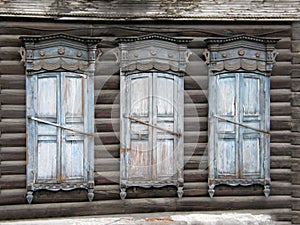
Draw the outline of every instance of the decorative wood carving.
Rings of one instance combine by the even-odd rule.
[[[264,193],[267,198],[270,193],[270,152],[269,148],[270,140],[269,134],[270,124],[270,76],[275,57],[274,46],[278,40],[276,39],[265,39],[244,35],[232,36],[234,37],[210,39],[206,40],[208,47],[208,51],[204,52],[209,69],[209,168],[208,191],[211,198],[215,192],[214,186],[224,184],[234,186],[240,185],[245,186],[259,184],[264,186]]]
[[[152,187],[177,186],[178,190],[178,197],[182,198],[184,181],[183,176],[184,159],[183,148],[183,77],[188,60],[189,52],[185,45],[191,40],[187,39],[176,39],[154,34],[151,35],[134,38],[130,38],[118,39],[120,46],[121,88],[121,97],[120,101],[121,105],[121,127],[120,131],[121,135],[120,162],[120,195],[121,199],[125,199],[126,195],[126,188],[131,187],[138,186],[146,188]]]
[[[94,158],[94,140],[93,136],[94,130],[94,78],[96,45],[101,39],[87,39],[61,34],[48,36],[36,36],[20,37],[26,47],[19,50],[26,67],[26,90],[27,96],[26,107],[27,147],[27,200],[30,204],[33,199],[33,193],[38,190],[65,191],[80,188],[88,190],[88,198],[91,202],[93,198],[94,182],[93,162]]]

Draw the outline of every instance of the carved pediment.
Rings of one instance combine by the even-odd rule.
[[[192,40],[190,39],[177,39],[155,34],[150,35],[133,38],[121,38],[116,40],[119,42],[120,50],[120,57],[121,69],[123,72],[130,71],[147,71],[153,69],[161,71],[166,71],[170,70],[176,72],[184,72],[187,64],[190,53],[185,45]]]
[[[84,71],[88,70],[89,64],[95,60],[95,56],[96,44],[100,42],[102,39],[92,38],[94,39],[87,38],[83,38],[62,34],[56,34],[58,35],[42,36],[22,36],[20,39],[25,43],[25,48],[21,48],[20,52],[22,59],[22,61],[26,63],[26,67],[28,71],[34,71],[34,72],[42,70],[51,71],[62,69],[69,71]]]
[[[278,39],[267,39],[249,36],[250,35],[236,35],[236,36],[225,38],[221,38],[209,39],[205,40],[208,45],[208,50],[204,54],[206,58],[206,62],[209,66],[210,74],[214,74],[222,72],[231,71],[249,71],[263,74],[267,75],[272,69],[277,54],[274,50],[274,47]]]

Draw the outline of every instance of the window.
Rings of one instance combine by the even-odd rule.
[[[120,102],[121,106],[121,146],[120,151],[121,155],[120,166],[121,170],[120,181],[120,187],[121,191],[120,195],[123,200],[126,196],[126,188],[134,186],[147,187],[160,187],[168,185],[175,185],[178,189],[178,196],[182,198],[183,190],[183,169],[184,165],[183,144],[183,76],[187,62],[188,52],[185,45],[190,40],[168,38],[168,37],[157,35],[151,35],[135,38],[119,39],[121,52],[121,98]]]
[[[270,115],[269,111],[270,105],[270,74],[272,67],[274,55],[273,48],[277,40],[264,39],[252,37],[245,35],[235,36],[235,37],[220,39],[207,39],[209,50],[207,57],[209,68],[209,176],[209,193],[212,198],[214,194],[214,188],[216,185],[225,184],[233,186],[259,184],[264,185],[264,194],[268,197],[270,190],[269,151],[270,135],[269,131],[270,127]]]
[[[94,102],[93,81],[95,45],[100,40],[94,39],[84,39],[71,36],[61,35],[51,35],[53,36],[35,37],[21,37],[25,45],[25,49],[21,50],[21,54],[24,58],[26,67],[26,91],[27,155],[28,159],[27,166],[27,199],[30,204],[33,199],[33,192],[39,190],[49,190],[53,191],[62,190],[71,190],[77,188],[84,188],[88,190],[88,197],[90,201],[93,199],[93,191],[94,185],[93,176],[94,114],[93,106]]]

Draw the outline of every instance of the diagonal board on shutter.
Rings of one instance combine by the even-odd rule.
[[[94,136],[94,134],[82,132],[82,131],[71,128],[64,126],[63,126],[59,124],[53,123],[49,121],[44,120],[36,118],[37,117],[27,117],[30,119],[38,122],[41,123],[47,124],[53,126],[67,130],[78,133],[89,136]]]
[[[146,122],[134,117],[130,116],[126,116],[124,117],[129,119],[145,125],[148,126],[161,130],[176,136],[180,137],[183,134],[175,132],[164,128],[162,127],[157,126]]]
[[[264,133],[267,135],[270,135],[270,133],[271,132],[267,131],[253,127],[247,125],[234,121],[228,119],[215,115],[214,116],[214,117],[227,122],[232,123],[237,125],[242,126],[249,129],[254,130],[259,132]]]

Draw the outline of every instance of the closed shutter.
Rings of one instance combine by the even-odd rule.
[[[36,133],[36,145],[32,145],[38,149],[33,153],[37,155],[36,160],[36,171],[37,169],[36,178],[37,182],[55,183],[59,182],[59,177],[58,173],[60,156],[59,157],[60,145],[60,129],[47,124],[40,123],[35,121],[29,121],[35,124],[35,128],[32,132]],[[59,73],[45,73],[47,74],[39,75],[33,77],[35,86],[34,88],[36,89],[34,99],[36,100],[34,103],[34,108],[35,114],[37,118],[55,123],[59,123],[58,122],[60,116],[58,111],[59,103],[58,101],[60,92],[59,90],[60,84]]]
[[[34,104],[35,118],[40,121],[32,120],[35,124],[35,128],[33,132],[37,132],[37,149],[36,153],[37,167],[36,179],[37,183],[59,183],[73,181],[81,181],[86,178],[87,172],[85,158],[87,147],[87,136],[75,131],[80,131],[85,132],[86,130],[84,113],[85,109],[85,97],[86,83],[83,77],[74,73],[59,72],[55,73],[49,73],[38,75],[32,79],[36,79],[36,94],[34,97]],[[58,125],[54,126],[43,122],[48,122]]]
[[[263,164],[262,159],[265,146],[263,141],[265,134],[257,130],[265,130],[264,95],[263,86],[264,88],[264,77],[255,74],[243,73],[231,73],[216,76],[216,102],[213,108],[215,112],[214,116],[215,138],[215,157],[217,162],[216,167],[216,173],[218,178],[236,178],[261,177],[261,172]]]
[[[168,183],[173,184],[177,178],[177,166],[182,164],[178,162],[178,150],[182,145],[182,138],[180,132],[182,132],[182,119],[180,113],[182,109],[182,105],[177,106],[179,102],[183,103],[182,91],[180,77],[164,73],[140,73],[126,76],[126,95],[124,99],[125,111],[122,121],[124,125],[124,140],[125,158],[121,159],[122,167],[127,173],[123,173],[122,178],[127,180],[126,184],[130,186],[142,186],[146,187],[153,186],[162,186]]]

